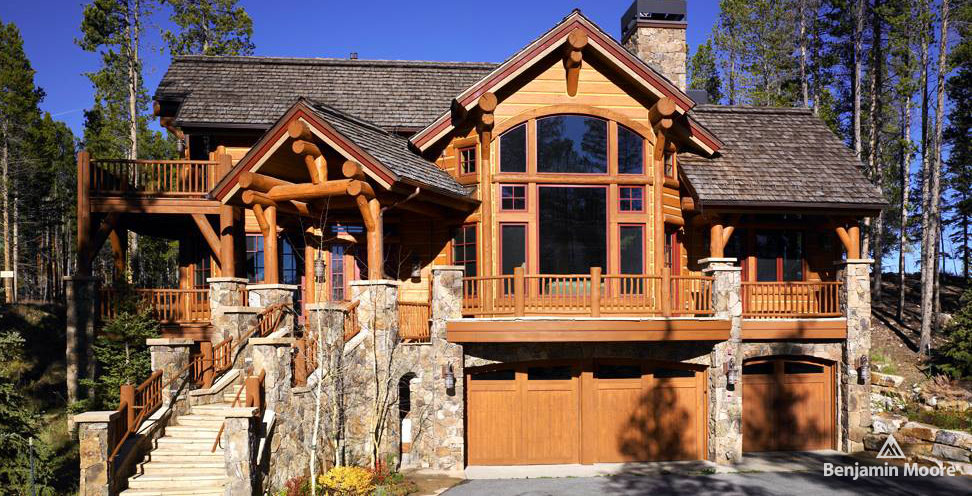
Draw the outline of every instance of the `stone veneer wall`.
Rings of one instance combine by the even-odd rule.
[[[847,320],[847,335],[842,362],[841,381],[843,392],[840,405],[841,415],[840,421],[842,442],[841,449],[847,452],[858,452],[864,449],[863,441],[871,426],[870,384],[863,381],[858,372],[858,363],[861,356],[869,356],[871,345],[871,312],[869,271],[873,261],[869,259],[849,259],[840,263],[844,282],[844,291],[840,293]]]
[[[658,70],[682,91],[686,89],[687,54],[686,33],[686,25],[681,23],[673,23],[671,27],[640,25],[634,28],[629,36],[623,41],[623,45],[652,67]]]
[[[711,353],[709,381],[708,428],[708,459],[717,463],[726,464],[740,461],[742,456],[742,399],[741,380],[742,360],[740,351],[742,315],[741,286],[741,269],[734,265],[736,258],[709,258],[698,261],[704,266],[704,273],[713,277],[712,293],[714,317],[730,320],[730,335],[727,341],[716,343]],[[727,368],[730,363],[734,364],[737,381],[733,386],[728,383]]]

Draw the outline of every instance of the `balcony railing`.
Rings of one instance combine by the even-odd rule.
[[[833,282],[818,281],[814,282],[742,282],[743,318],[822,318],[842,316],[839,295],[842,282]]]
[[[208,193],[218,180],[217,173],[218,161],[159,160],[109,160],[92,160],[90,166],[90,192],[94,195],[135,195],[201,197]]]
[[[463,278],[463,314],[476,317],[551,315],[583,315],[597,317],[604,315],[621,316],[635,316],[652,315],[663,316],[712,315],[711,300],[712,278],[704,276],[672,276],[665,270],[659,275],[602,275],[600,268],[594,267],[589,274],[553,275],[525,274],[522,268],[517,268],[512,275],[473,277]]]
[[[399,329],[399,335],[403,341],[412,342],[425,342],[430,340],[430,303],[424,302],[400,301],[398,303]]]
[[[100,293],[99,312],[100,317],[103,322],[114,318],[119,312],[121,300],[129,296],[129,291],[133,294],[139,307],[148,307],[153,318],[164,324],[181,324],[210,323],[209,289],[148,289],[118,290],[111,288],[103,288]]]

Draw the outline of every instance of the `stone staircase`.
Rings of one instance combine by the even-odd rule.
[[[237,393],[244,386],[236,385],[225,390],[221,402],[190,407],[189,414],[178,417],[165,428],[164,435],[157,440],[155,446],[146,456],[144,461],[136,466],[135,474],[128,479],[128,489],[122,492],[120,496],[223,496],[227,477],[222,446],[211,451],[224,418],[225,411],[230,408]],[[240,394],[240,403],[243,404],[245,394]]]

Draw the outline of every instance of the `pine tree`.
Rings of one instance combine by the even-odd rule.
[[[173,9],[171,20],[180,28],[179,32],[166,31],[162,34],[172,55],[187,55],[191,54],[212,55],[252,55],[254,46],[250,39],[253,32],[252,20],[242,7],[236,5],[236,0],[165,0]]]
[[[689,75],[689,88],[706,91],[710,104],[717,104],[721,102],[722,98],[722,82],[718,70],[717,61],[712,46],[712,39],[707,39],[705,43],[700,45],[690,61],[688,69]]]
[[[722,69],[727,83],[726,94],[729,105],[734,105],[738,103],[740,87],[741,60],[746,46],[744,35],[746,29],[745,25],[750,16],[750,3],[744,0],[719,0],[720,16],[714,31],[713,39],[718,53],[722,62]]]
[[[960,250],[965,281],[970,281],[970,263],[972,263],[972,245],[970,245],[970,233],[972,221],[972,1],[966,0],[955,5],[952,15],[958,36],[958,41],[949,57],[955,70],[949,78],[946,86],[948,97],[952,104],[948,117],[948,125],[944,131],[943,138],[950,146],[950,152],[946,164],[945,177],[946,183],[953,193],[952,201],[947,210],[949,215],[944,221],[954,229],[950,239]]]

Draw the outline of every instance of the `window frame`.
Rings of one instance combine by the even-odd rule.
[[[461,265],[465,268],[470,261],[464,258],[460,260],[456,258],[456,249],[458,245],[463,247],[462,253],[466,253],[465,246],[473,245],[473,252],[474,257],[471,261],[475,270],[476,274],[466,274],[464,269],[464,277],[477,277],[479,274],[478,243],[479,239],[478,224],[474,223],[467,223],[459,227],[457,232],[453,237],[451,241],[452,246],[451,255],[453,265]],[[475,233],[475,239],[472,243],[467,241],[466,231],[470,229]],[[457,245],[456,241],[460,232],[463,236],[463,242]]]
[[[662,171],[664,178],[673,180],[677,178],[677,174],[676,155],[674,151],[666,150],[663,153],[662,163],[663,169]]]
[[[528,222],[498,222],[498,237],[499,242],[498,251],[499,255],[498,259],[499,265],[499,275],[511,275],[513,274],[503,274],[503,267],[504,257],[503,248],[504,244],[503,240],[504,228],[508,226],[515,227],[522,227],[523,229],[524,240],[523,247],[523,263],[526,267],[530,267],[530,258],[529,241],[530,227]]]
[[[751,253],[753,267],[751,276],[753,282],[804,282],[808,280],[808,263],[806,247],[806,231],[802,229],[787,229],[752,229],[750,233],[752,246]],[[759,281],[759,260],[758,247],[756,239],[760,234],[769,235],[784,233],[799,233],[800,243],[800,266],[801,279],[785,280],[784,259],[783,255],[779,254],[775,257],[775,266],[776,276],[774,280]]]
[[[530,164],[531,142],[529,120],[516,125],[506,130],[496,138],[497,160],[497,169],[500,174],[520,174],[524,175],[530,173]],[[521,128],[523,129],[524,137],[524,162],[522,171],[513,171],[503,170],[503,138],[513,132]]]
[[[265,279],[264,252],[264,239],[262,234],[247,233],[245,236],[245,252],[244,261],[247,261],[251,253],[253,254],[252,277],[250,273],[251,265],[246,262],[247,279],[252,283],[260,283]],[[251,251],[248,241],[254,239],[254,249]]]
[[[617,203],[618,212],[623,213],[645,213],[645,187],[640,185],[619,185],[618,190],[618,205]],[[633,198],[625,198],[621,195],[623,191],[633,191],[635,190],[640,191],[641,195],[637,200]],[[625,209],[623,205],[627,204],[632,205],[636,201],[640,202],[640,208],[636,209]]]
[[[540,116],[533,119],[535,132],[536,136],[531,140],[529,134],[527,137],[527,153],[534,157],[533,165],[538,175],[594,176],[607,176],[611,175],[611,160],[612,152],[616,154],[617,140],[615,136],[615,143],[612,147],[611,140],[610,125],[613,120],[598,116],[589,114],[568,112]],[[603,122],[605,127],[605,139],[604,146],[605,150],[604,159],[604,172],[573,172],[551,171],[540,171],[539,129],[541,121],[558,117],[579,117],[597,120]],[[534,145],[532,151],[530,146],[531,142]]]
[[[640,176],[645,175],[646,167],[647,163],[645,159],[645,151],[647,147],[644,136],[632,129],[614,120],[617,127],[617,131],[613,148],[613,153],[617,156],[617,174],[623,176]],[[639,172],[621,172],[621,161],[620,150],[621,152],[620,142],[622,130],[626,131],[630,133],[641,140],[641,168]],[[612,152],[609,150],[609,157]],[[609,146],[611,145],[609,139]]]
[[[618,223],[618,245],[616,251],[618,259],[616,272],[621,275],[645,275],[647,272],[647,228],[645,223],[627,223]],[[627,273],[622,270],[623,263],[621,239],[622,239],[621,231],[626,228],[638,228],[641,232],[641,268],[639,272],[635,273]]]
[[[498,189],[499,191],[499,210],[503,212],[526,212],[528,209],[528,204],[527,202],[529,193],[528,191],[527,184],[500,184]],[[505,208],[504,203],[507,198],[503,195],[506,188],[518,189],[522,190],[522,197],[517,197],[515,194],[509,198],[515,205],[516,200],[523,200],[523,208]]]
[[[457,177],[464,177],[475,176],[478,172],[478,160],[477,145],[470,145],[457,148],[456,152],[457,156]],[[467,152],[471,154],[471,160],[465,160]],[[466,170],[466,165],[472,164],[472,170]]]

